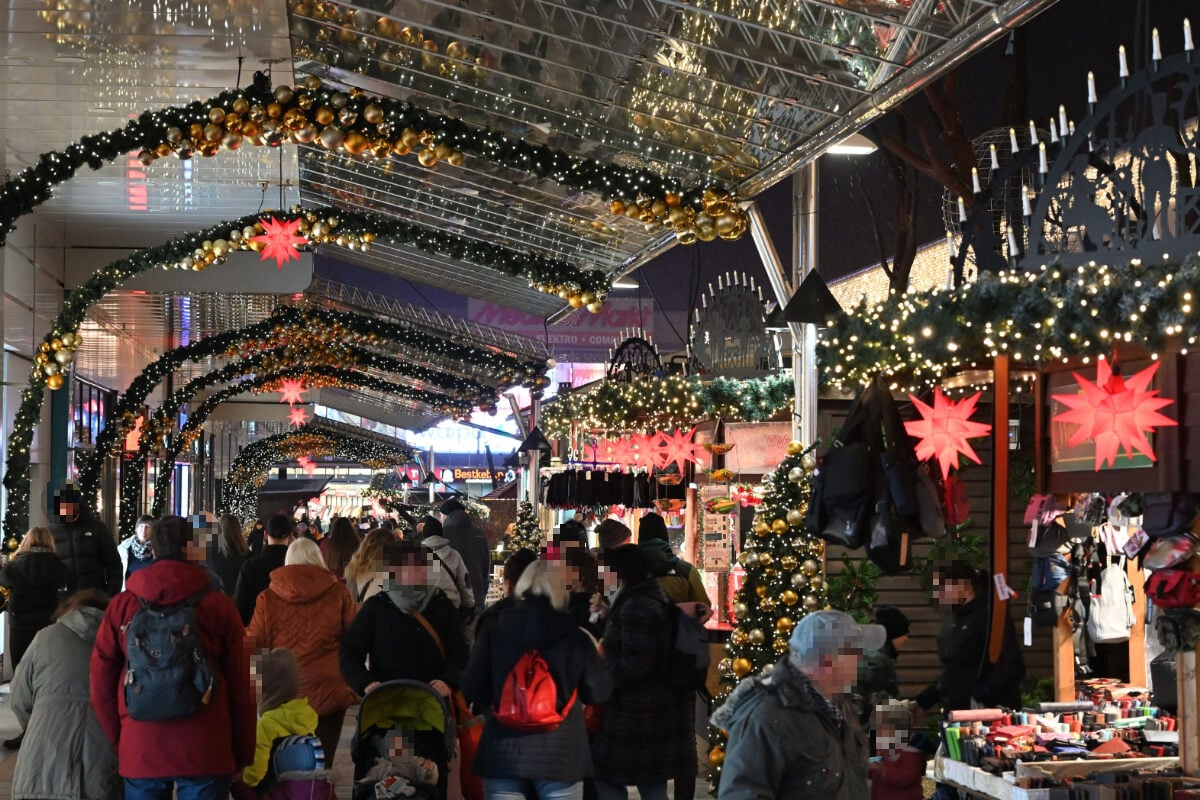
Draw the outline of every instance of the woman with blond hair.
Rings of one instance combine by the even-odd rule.
[[[382,570],[384,546],[396,540],[396,536],[390,531],[380,528],[370,530],[346,567],[345,572],[346,585],[356,603],[361,607],[367,599],[383,590],[383,583],[379,575]]]
[[[317,544],[306,538],[298,538],[288,546],[284,564],[270,573],[270,585],[258,598],[247,633],[253,648],[262,649],[286,648],[294,654],[300,666],[301,696],[306,697],[318,716],[316,735],[320,740],[328,763],[332,763],[338,746],[346,710],[359,699],[342,678],[339,667],[339,645],[357,610],[348,590],[326,567]]]

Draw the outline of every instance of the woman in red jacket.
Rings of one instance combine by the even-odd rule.
[[[348,590],[326,567],[317,545],[307,538],[301,538],[289,544],[284,565],[271,573],[269,587],[259,597],[247,633],[252,648],[265,649],[286,648],[294,653],[300,665],[301,693],[318,714],[317,736],[321,741],[328,763],[332,763],[339,743],[346,710],[359,699],[340,675],[338,656],[341,639],[353,620],[356,608]]]

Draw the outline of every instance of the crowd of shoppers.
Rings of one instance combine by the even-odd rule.
[[[363,535],[347,520],[334,519],[320,545],[280,514],[257,526],[264,542],[255,556],[238,519],[225,516],[214,529],[199,518],[142,519],[121,547],[67,495],[56,527],[31,529],[2,571],[9,598],[14,676],[11,701],[25,739],[12,786],[15,798],[205,800],[335,796],[326,770],[339,748],[346,712],[379,687],[396,680],[419,681],[452,704],[484,715],[482,734],[471,765],[488,800],[626,798],[631,786],[646,800],[691,800],[698,775],[696,694],[670,681],[677,614],[707,619],[710,603],[695,568],[672,551],[663,518],[649,513],[641,520],[637,545],[627,527],[610,518],[596,528],[600,549],[589,551],[576,535],[558,539],[542,552],[516,551],[503,564],[501,597],[472,620],[487,594],[489,561],[474,564],[482,537],[456,501],[422,521],[411,540],[379,527]],[[913,707],[897,702],[896,660],[908,636],[908,621],[898,609],[881,605],[874,625],[861,625],[839,611],[817,611],[799,619],[779,663],[743,681],[711,721],[729,734],[720,790],[722,798],[868,798],[916,797],[931,742],[905,732]],[[990,666],[976,622],[986,604],[986,576],[952,563],[933,576],[939,598],[950,610],[938,643],[943,672],[920,697],[920,705],[1010,701],[1023,670],[1009,630],[1003,659]],[[395,740],[377,766],[411,778],[407,788],[443,786],[457,799],[461,751],[439,769]],[[881,758],[867,772],[869,720]]]

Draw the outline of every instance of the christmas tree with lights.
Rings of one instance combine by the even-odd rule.
[[[525,501],[520,503],[512,532],[509,537],[509,548],[514,551],[521,549],[528,549],[539,552],[544,543],[544,536],[539,526],[531,502]]]
[[[737,624],[726,647],[727,655],[719,664],[722,691],[715,699],[715,705],[720,705],[739,682],[774,664],[788,650],[788,640],[797,619],[811,612],[826,607],[826,587],[822,569],[823,542],[806,531],[805,523],[816,463],[814,453],[801,442],[793,441],[788,445],[786,458],[766,481],[766,490],[752,529],[738,560],[746,572],[744,583],[735,598],[734,611]],[[725,754],[726,736],[721,730],[713,729],[710,736],[709,762],[712,769],[712,785],[717,786]]]

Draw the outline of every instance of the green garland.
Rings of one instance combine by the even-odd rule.
[[[411,463],[414,452],[406,446],[394,446],[326,429],[311,423],[302,427],[256,441],[241,450],[230,466],[224,485],[225,489],[218,507],[218,514],[230,513],[245,521],[256,519],[258,490],[266,482],[269,472],[279,461],[301,455],[332,455],[357,461],[367,466],[378,469]]]
[[[976,283],[958,290],[938,289],[890,297],[880,304],[861,303],[824,332],[818,347],[822,384],[855,389],[877,372],[891,377],[899,387],[914,391],[970,363],[985,362],[1004,353],[1018,362],[1041,364],[1083,356],[1111,355],[1114,348],[1128,343],[1160,353],[1168,339],[1177,338],[1192,346],[1200,334],[1200,257],[1191,256],[1179,264],[1134,260],[1119,266],[1102,264],[1072,269],[1052,265],[1033,272],[982,274]]]
[[[508,545],[511,550],[528,549],[539,553],[545,542],[545,537],[538,523],[537,517],[530,502],[524,500],[519,506],[512,533],[509,538]]]
[[[542,427],[549,438],[568,437],[573,430],[646,431],[685,428],[706,418],[719,417],[727,421],[767,421],[791,405],[794,389],[789,372],[769,377],[741,380],[719,378],[705,384],[697,377],[673,376],[643,379],[630,382],[603,381],[592,388],[559,396],[544,413]]]

